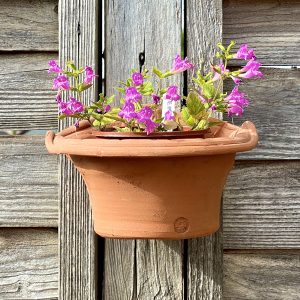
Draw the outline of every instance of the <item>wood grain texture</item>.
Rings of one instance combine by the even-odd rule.
[[[0,138],[0,227],[57,227],[58,223],[58,179],[57,175],[58,169],[57,163],[58,161],[57,157],[48,154],[44,145],[44,136],[34,137],[24,136],[26,137],[8,138]]]
[[[145,67],[157,66],[163,70],[170,68],[174,56],[181,51],[181,0],[166,0],[128,1],[114,0],[106,2],[106,47],[105,51],[106,71],[106,90],[107,94],[113,93],[113,88],[122,80],[129,77],[129,73],[132,68],[139,69],[139,53],[145,52]],[[182,271],[182,259],[181,254],[182,242],[168,243],[161,241],[139,241],[110,240],[106,242],[105,251],[106,255],[105,264],[104,296],[106,300],[115,299],[170,299],[182,299],[183,292],[182,288],[183,284]],[[180,83],[180,76],[173,78],[174,82]],[[174,268],[181,273],[170,272]],[[125,263],[126,268],[121,264],[120,259]]]
[[[246,93],[250,100],[250,105],[246,110],[243,118],[234,117],[234,123],[240,124],[246,120],[250,120],[256,125],[259,136],[259,143],[256,149],[239,155],[237,159],[277,159],[300,159],[300,108],[299,104],[300,84],[300,69],[285,69],[263,68],[264,78],[259,80],[248,80],[245,85],[241,86],[240,90]],[[233,87],[232,83],[228,82],[225,89],[230,91]]]
[[[0,17],[1,21],[0,34],[0,38],[1,42],[0,47],[0,51],[58,51],[58,16],[57,12],[58,0],[12,0],[8,1],[4,0],[0,0]]]
[[[300,279],[299,275],[300,271],[300,252],[296,254],[228,254],[224,253],[224,299],[241,299],[254,300],[261,299],[286,300],[299,299],[300,291]]]
[[[230,174],[226,184],[223,196],[223,223],[224,245],[224,249],[275,248],[281,248],[285,249],[299,248],[300,242],[300,165],[299,161],[279,162],[274,161],[270,162],[238,162]]]
[[[72,164],[65,156],[61,156],[59,166],[60,185],[59,189],[60,209],[60,230],[59,234],[60,252],[60,276],[59,299],[86,300],[95,300],[97,297],[97,288],[101,285],[97,285],[97,261],[96,244],[97,240],[93,228],[91,212],[87,191],[82,179]],[[68,60],[72,59],[82,66],[88,65],[94,67],[97,73],[98,57],[97,48],[98,42],[97,38],[98,18],[98,0],[61,0],[59,4],[60,50],[59,54],[61,65],[64,65]],[[86,104],[96,98],[96,86],[85,93],[83,101]],[[73,123],[73,120],[63,120],[59,125],[60,130]]]
[[[51,229],[8,229],[0,228],[0,251],[1,255],[0,280],[0,297],[3,300],[28,299],[58,299],[58,258],[57,235],[57,230]]]
[[[163,300],[168,299],[184,299],[184,283],[182,271],[183,269],[183,245],[182,241],[176,241],[138,240],[137,243],[137,255],[136,259],[137,263],[137,299],[159,299]]]
[[[187,290],[187,299],[215,299],[213,300],[222,299],[222,276],[223,268],[222,253],[223,249],[222,240],[222,229],[215,234],[208,237],[193,239],[188,241],[188,259]],[[208,64],[215,55],[217,41],[218,42],[222,40],[222,1],[195,0],[186,1],[187,5],[186,9],[187,19],[186,25],[187,37],[187,56],[203,70],[207,70]]]
[[[33,53],[22,54],[0,54],[0,63],[1,67],[0,72],[0,130],[9,129],[21,129],[25,130],[38,129],[53,129],[57,128],[57,106],[55,100],[56,91],[52,91],[52,84],[51,79],[55,76],[51,76],[47,73],[48,65],[48,60],[53,59],[57,59],[57,53]]]
[[[300,43],[300,33],[298,29],[300,25],[300,0],[266,0],[262,1],[258,0],[249,1],[245,0],[224,0],[224,24],[223,28],[224,34],[224,42],[228,44],[232,40],[236,40],[238,45],[242,43],[247,43],[252,47],[256,49],[256,55],[264,64],[273,65],[300,65],[300,55],[299,51]]]

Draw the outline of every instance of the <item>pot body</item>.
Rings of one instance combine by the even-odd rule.
[[[209,235],[217,231],[220,225],[221,196],[227,176],[234,163],[235,153],[227,154],[174,157],[99,157],[72,155],[70,157],[85,180],[90,198],[95,229],[96,233],[104,237],[115,238],[144,238],[167,239],[184,239]]]

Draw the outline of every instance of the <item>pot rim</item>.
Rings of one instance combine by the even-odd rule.
[[[48,131],[45,138],[45,143],[49,153],[87,156],[106,157],[129,157],[186,156],[225,154],[247,151],[252,149],[258,144],[258,137],[256,129],[253,123],[248,121],[244,122],[240,127],[227,122],[223,122],[219,129],[215,133],[215,137],[201,138],[162,139],[144,138],[140,139],[134,138],[101,138],[97,137],[92,134],[93,129],[90,125],[88,121],[81,121],[78,129],[71,126],[56,134],[52,131]]]

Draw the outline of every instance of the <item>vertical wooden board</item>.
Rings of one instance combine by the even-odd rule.
[[[106,43],[105,50],[106,72],[106,94],[114,93],[113,89],[120,81],[129,77],[129,73],[132,68],[139,69],[139,53],[145,53],[145,67],[157,66],[165,70],[171,67],[173,57],[181,51],[181,0],[165,0],[129,1],[113,0],[106,2]],[[172,250],[162,241],[151,242],[147,241],[135,241],[111,240],[106,243],[105,274],[105,299],[129,299],[136,296],[140,299],[173,299],[172,294],[179,297],[175,299],[181,299],[183,294],[181,289],[183,285],[182,272],[182,257],[177,253],[181,253],[182,242],[169,243]],[[165,267],[159,267],[159,276],[153,266],[159,264],[159,255],[166,255]],[[126,269],[120,264],[117,256],[121,256],[130,270]],[[180,273],[170,272],[175,264]],[[126,278],[119,281],[115,280],[115,274],[119,274],[118,278]],[[180,83],[180,75],[175,80]],[[132,252],[134,248],[136,252],[135,257]],[[148,262],[151,256],[152,261]],[[124,298],[124,291],[127,292]],[[130,274],[129,278],[125,275]]]
[[[211,236],[188,241],[188,251],[187,298],[190,299],[222,299],[222,231],[220,230]],[[222,0],[215,1],[203,0],[186,1],[186,29],[187,35],[186,39],[187,47],[187,55],[191,61],[200,66],[201,70],[207,70],[211,61],[215,54],[216,48],[216,44],[222,40]]]
[[[33,299],[58,299],[58,258],[57,229],[22,229],[0,228],[0,300]]]
[[[82,179],[79,174],[65,156],[61,156],[60,159],[60,230],[59,234],[60,242],[60,282],[59,299],[85,300],[83,299],[93,300],[97,298],[97,291],[96,276],[97,268],[96,239],[93,229],[91,211],[87,192]],[[95,68],[97,73],[98,56],[97,49],[98,0],[61,0],[59,4],[60,46],[60,62],[63,66],[66,61],[71,59],[81,66],[89,65]],[[95,87],[84,94],[84,103],[88,103],[97,97]],[[64,121],[59,124],[60,129],[69,125],[72,123]]]
[[[245,251],[238,253],[225,252],[224,257],[224,300],[241,299],[254,300],[261,299],[286,300],[299,299],[300,291],[300,251],[295,251],[291,253],[287,251],[281,251],[272,252],[268,251],[260,252],[248,253]]]
[[[183,265],[183,243],[179,241],[137,240],[137,255],[136,259],[137,263],[137,299],[162,299],[160,300],[184,299],[184,280],[182,271]]]

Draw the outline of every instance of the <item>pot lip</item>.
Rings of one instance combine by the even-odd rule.
[[[257,145],[258,137],[256,129],[253,123],[248,121],[244,122],[240,127],[224,121],[213,137],[205,138],[156,139],[152,139],[144,138],[140,139],[100,138],[93,136],[91,127],[88,121],[81,121],[78,129],[73,126],[68,127],[57,134],[51,131],[48,131],[45,138],[45,143],[49,153],[87,156],[106,157],[158,157],[162,156],[166,157],[207,155],[226,154],[247,151],[252,149]]]

